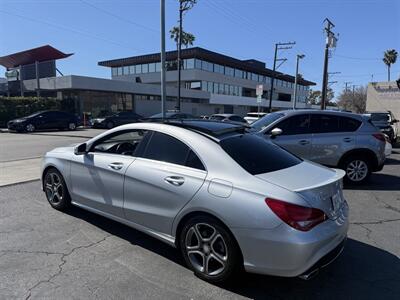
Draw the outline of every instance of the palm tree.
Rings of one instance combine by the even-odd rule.
[[[394,49],[390,49],[384,52],[384,54],[383,62],[384,62],[388,69],[388,81],[390,81],[390,69],[391,65],[395,63],[397,59],[398,54],[396,50]]]
[[[187,49],[189,45],[191,46],[195,40],[195,36],[193,34],[183,31],[182,32],[182,45],[184,45]],[[174,40],[177,46],[177,48],[179,47],[178,42],[179,44],[179,28],[177,25],[170,30],[170,38]]]

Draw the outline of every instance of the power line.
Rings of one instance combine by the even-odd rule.
[[[97,6],[87,1],[83,0],[78,0],[81,2],[85,4],[90,7],[103,13],[111,16],[119,20],[141,28],[146,30],[158,33],[160,33],[160,31],[156,29],[140,24],[125,18],[115,14],[111,12]]]
[[[120,46],[120,47],[128,49],[132,51],[138,52],[143,50],[130,47],[130,46],[123,44],[117,41],[112,40],[99,36],[69,27],[68,27],[47,21],[41,19],[37,19],[26,16],[11,12],[2,10],[0,10],[0,13],[6,14],[23,19],[33,22],[39,23],[66,31],[67,31],[94,39],[101,40],[101,41]]]
[[[334,57],[336,57],[348,59],[354,60],[367,61],[379,61],[382,59],[374,58],[368,58],[354,57],[341,55],[335,54]]]

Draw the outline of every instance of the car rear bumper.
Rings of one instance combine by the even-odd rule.
[[[298,231],[285,224],[282,224],[275,228],[270,230],[256,229],[231,229],[238,242],[243,254],[245,270],[249,272],[286,277],[296,277],[306,274],[310,270],[320,261],[324,262],[326,256],[329,261],[330,253],[340,246],[346,238],[349,224],[348,221],[348,206],[345,201],[340,214],[336,220],[328,220],[324,222],[307,232]]]

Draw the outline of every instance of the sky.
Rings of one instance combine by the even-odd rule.
[[[329,66],[329,72],[341,72],[330,77],[330,81],[338,81],[331,85],[337,96],[348,81],[350,85],[365,85],[370,81],[385,81],[387,77],[387,70],[382,60],[384,50],[395,48],[400,54],[400,0],[198,0],[196,5],[184,15],[184,30],[193,33],[196,38],[194,45],[241,59],[253,58],[266,62],[266,67],[273,68],[274,43],[295,41],[296,45],[292,49],[281,51],[279,57],[288,59],[278,70],[290,74],[295,74],[296,54],[305,54],[305,58],[300,62],[300,73],[307,79],[318,83],[313,89],[320,89],[322,79],[325,38],[324,29],[324,19],[329,18],[335,25],[334,31],[338,37],[337,48],[332,50]],[[160,51],[160,0],[0,0],[0,56],[48,44],[66,53],[74,53],[74,55],[57,63],[61,73],[108,78],[112,76],[109,68],[98,66],[99,61],[152,53]],[[178,0],[166,0],[166,25],[167,31],[178,23]],[[400,56],[398,62],[392,66],[392,80],[400,77]],[[176,47],[167,32],[167,50],[172,50]],[[0,78],[6,70],[0,66]]]

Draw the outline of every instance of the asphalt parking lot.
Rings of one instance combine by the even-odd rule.
[[[399,299],[400,289],[400,148],[396,148],[382,171],[372,176],[369,184],[362,187],[346,187],[345,194],[351,208],[349,238],[345,250],[339,259],[311,281],[246,274],[242,274],[233,282],[219,286],[209,284],[197,278],[184,265],[178,251],[133,229],[74,207],[67,214],[51,209],[40,189],[40,183],[36,181],[0,187],[0,299],[110,299],[244,299],[306,299],[310,298],[325,299]],[[53,133],[54,143],[70,143],[84,141],[82,137],[60,137],[60,141],[54,136],[62,133]],[[29,145],[25,137],[25,147],[36,149],[39,157],[42,149],[35,148],[36,138],[29,139]],[[5,134],[0,134],[2,160],[8,158],[3,156],[4,145]],[[24,157],[25,151],[11,153],[17,161]],[[24,140],[23,135],[19,135],[16,139]],[[40,135],[43,139],[51,138]],[[95,134],[84,131],[89,135]]]

